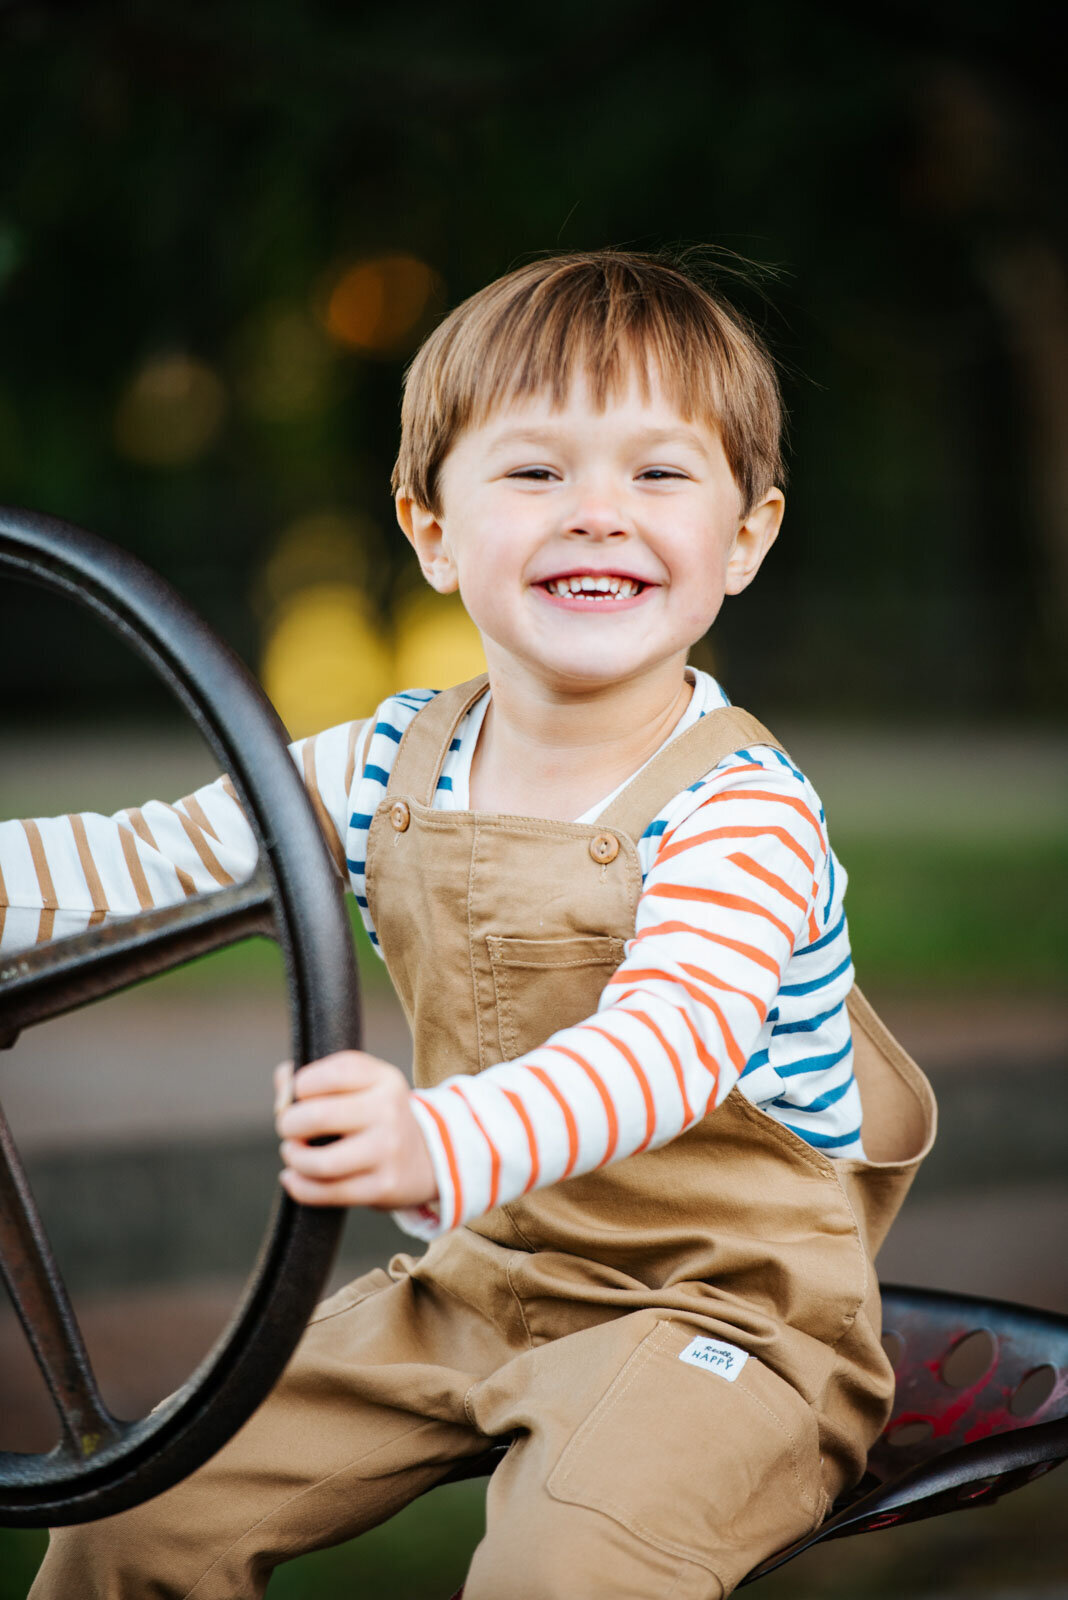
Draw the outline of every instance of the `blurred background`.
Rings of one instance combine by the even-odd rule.
[[[1047,6],[1003,0],[745,6],[544,1],[536,10],[219,0],[211,7],[0,0],[0,501],[61,515],[136,552],[165,575],[258,672],[294,736],[368,712],[393,687],[451,682],[479,669],[478,642],[457,606],[420,589],[388,497],[404,366],[437,318],[491,278],[543,251],[604,245],[685,252],[755,319],[781,363],[791,428],[787,524],[757,586],[730,606],[694,657],[781,734],[821,791],[851,885],[848,903],[860,980],[936,1083],[943,1134],[879,1263],[884,1278],[1005,1296],[1068,1312],[1064,957],[1068,869],[1065,618],[1068,602],[1068,276],[1062,76]],[[185,1378],[227,1317],[262,1228],[275,1182],[266,1079],[288,1036],[278,966],[268,947],[244,946],[100,1008],[38,1028],[0,1061],[0,1089],[112,1403],[132,1415]],[[74,609],[23,585],[0,585],[0,816],[100,809],[184,794],[215,771],[209,755],[133,657]],[[1068,1596],[1059,1473],[995,1508],[828,1548],[764,1584],[769,1596]],[[481,1486],[441,1490],[365,1542],[279,1570],[269,1594],[445,1596],[479,1534]],[[0,1405],[7,1448],[48,1448],[50,1424],[13,1317],[0,1309]],[[371,1048],[404,1063],[407,1035],[381,971],[360,940]],[[0,1600],[24,1596],[44,1536],[0,1533]],[[406,1246],[387,1220],[351,1219],[342,1275]]]

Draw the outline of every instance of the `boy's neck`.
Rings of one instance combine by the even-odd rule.
[[[525,815],[563,821],[576,819],[632,776],[660,747],[679,722],[694,690],[681,661],[672,661],[659,672],[591,694],[555,694],[523,675],[491,672],[491,700],[473,758],[470,779],[470,806],[475,811]]]

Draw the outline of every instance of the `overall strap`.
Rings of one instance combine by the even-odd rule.
[[[782,750],[779,742],[759,721],[738,707],[722,707],[710,712],[658,752],[597,818],[597,823],[626,834],[636,841],[651,822],[676,794],[698,782],[722,760],[735,751],[753,745],[769,746]]]
[[[422,707],[409,724],[402,738],[392,769],[387,789],[387,795],[406,794],[427,807],[431,807],[438,779],[459,722],[488,686],[488,675],[484,673],[475,678],[440,692]]]

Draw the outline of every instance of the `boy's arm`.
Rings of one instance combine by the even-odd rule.
[[[102,923],[242,881],[254,870],[258,848],[229,778],[223,777],[173,804],[155,801],[108,816],[90,813],[0,823],[0,952],[7,954]],[[356,721],[294,743],[290,748],[340,872],[345,872],[344,838],[349,816],[348,799],[366,725]]]
[[[410,1098],[433,1161],[439,1204],[402,1213],[398,1220],[411,1232],[427,1239],[535,1188],[667,1142],[719,1104],[756,1057],[756,1047],[794,948],[826,942],[831,898],[828,846],[819,801],[802,775],[767,751],[741,753],[719,766],[694,795],[681,797],[644,883],[633,939],[594,1016],[551,1037],[541,1048],[475,1076],[460,1075]],[[831,984],[839,1010],[852,977],[848,959]],[[840,1073],[851,1081],[847,1029]]]

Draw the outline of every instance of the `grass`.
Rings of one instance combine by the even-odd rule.
[[[851,877],[846,900],[856,965],[864,983],[900,984],[915,987],[996,987],[1047,990],[1061,985],[1068,962],[1068,835],[1020,840],[926,839],[881,842],[870,838],[836,839],[835,846]]]

